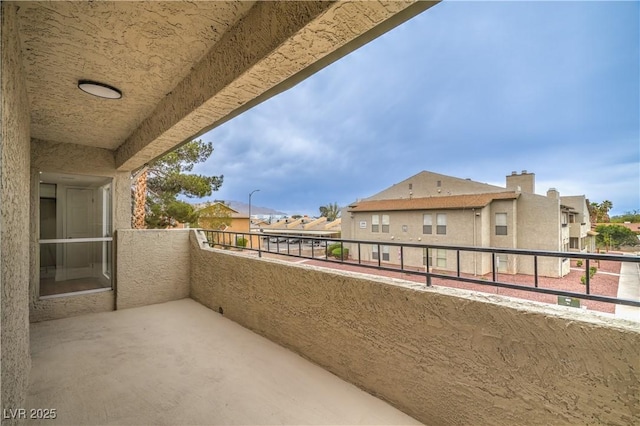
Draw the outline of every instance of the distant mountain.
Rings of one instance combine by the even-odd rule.
[[[286,213],[270,208],[266,207],[257,206],[252,203],[251,208],[251,215],[286,215]],[[241,213],[249,214],[249,207],[248,203],[232,200],[227,200],[226,203],[233,209]]]
[[[257,206],[252,203],[251,208],[251,215],[279,215],[283,216],[287,214],[286,213],[273,209],[266,207]],[[241,213],[248,215],[249,211],[249,207],[248,203],[232,200],[216,200],[211,203],[218,201],[223,202],[231,208]]]

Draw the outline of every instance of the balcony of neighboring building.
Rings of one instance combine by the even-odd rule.
[[[590,230],[590,226],[586,223],[583,223],[575,222],[573,223],[569,223],[569,236],[573,238],[584,238]]]

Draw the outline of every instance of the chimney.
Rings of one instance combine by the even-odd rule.
[[[506,188],[513,191],[517,191],[520,187],[520,191],[524,193],[535,193],[535,173],[529,173],[523,169],[522,174],[512,171],[511,175],[506,176]]]
[[[556,188],[550,188],[547,192],[547,196],[548,198],[559,199],[560,196],[559,193]]]

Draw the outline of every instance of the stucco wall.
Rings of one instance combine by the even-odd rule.
[[[374,200],[404,198],[410,198],[412,195],[414,198],[436,196],[467,194],[495,192],[502,192],[506,190],[505,188],[469,180],[426,171],[423,171],[376,194],[364,199],[369,200]]]
[[[71,294],[58,297],[39,300],[39,298],[32,302],[30,312],[30,322],[38,322],[52,320],[93,313],[113,311],[115,306],[114,291],[105,291],[103,292],[84,294]]]
[[[29,233],[29,177],[30,159],[29,155],[30,129],[29,105],[22,70],[22,64],[17,33],[16,6],[2,2],[1,7],[1,75],[2,111],[1,115],[0,172],[1,177],[0,198],[1,221],[0,226],[1,342],[1,375],[2,401],[0,409],[21,408],[26,394],[31,363],[29,349]]]
[[[191,297],[216,311],[221,308],[225,316],[301,354],[341,377],[388,401],[426,424],[631,424],[640,422],[640,368],[640,332],[630,323],[603,319],[564,307],[543,307],[538,304],[450,289],[421,290],[400,286],[397,282],[323,270],[267,259],[257,259],[228,252],[203,248],[194,232],[191,239]]]
[[[189,296],[190,263],[189,236],[190,230],[119,230],[116,234],[116,260],[117,264],[116,305],[117,309],[129,308],[181,299]]]

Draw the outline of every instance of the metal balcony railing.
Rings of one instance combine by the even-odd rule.
[[[305,236],[233,232],[212,230],[202,230],[210,247],[256,251],[259,257],[266,253],[350,265],[378,270],[396,272],[425,277],[425,286],[432,286],[432,278],[437,278],[490,286],[624,305],[640,307],[640,301],[614,297],[593,293],[591,269],[601,261],[628,262],[640,265],[640,256],[632,256],[578,252],[557,252],[551,251],[426,244],[354,240]],[[539,286],[539,267],[542,262],[549,262],[549,259],[556,259],[558,271],[563,268],[562,263],[575,259],[581,260],[584,267],[583,281],[585,292],[578,292]],[[532,259],[532,286],[505,280],[516,273],[500,272],[500,255],[515,256],[519,259]],[[483,257],[482,263],[489,268],[490,279],[475,273],[465,272],[461,259],[466,255],[468,263],[470,254],[476,253]],[[439,251],[446,251],[448,260],[455,259],[455,267],[439,268]],[[421,250],[424,254],[420,266],[415,261],[415,250]],[[406,254],[412,250],[414,262],[406,261]],[[337,256],[328,252],[332,246],[340,249]],[[398,255],[392,259],[389,247],[394,247]]]

